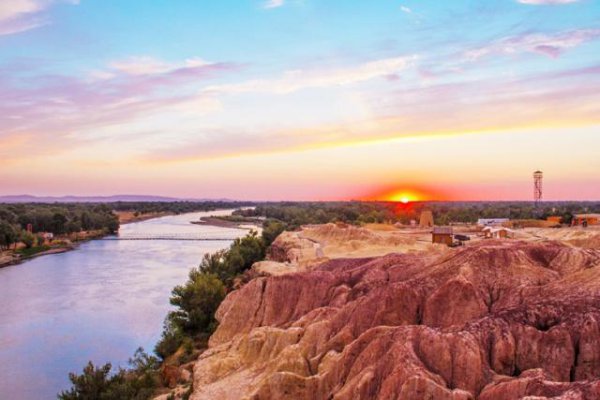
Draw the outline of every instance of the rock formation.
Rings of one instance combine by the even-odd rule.
[[[310,271],[256,278],[229,295],[218,310],[219,327],[210,340],[209,348],[195,363],[193,400],[210,399],[478,399],[600,399],[600,250],[578,248],[556,242],[487,241],[451,251],[395,254],[374,258],[329,260]]]

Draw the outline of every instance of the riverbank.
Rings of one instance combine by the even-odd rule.
[[[168,300],[173,288],[185,282],[191,268],[198,265],[204,254],[212,254],[227,248],[235,239],[245,236],[246,231],[195,225],[188,223],[204,216],[231,213],[231,209],[215,211],[187,213],[123,225],[119,234],[125,237],[142,236],[212,237],[216,232],[231,241],[138,241],[92,240],[78,245],[76,250],[30,260],[14,267],[0,269],[0,335],[2,342],[0,349],[0,393],[18,393],[18,398],[24,400],[55,398],[57,393],[71,386],[68,376],[70,372],[81,373],[81,369],[91,360],[97,366],[109,361],[115,366],[125,366],[138,347],[143,347],[150,354],[159,339],[166,314],[173,309]]]
[[[101,238],[109,234],[105,231],[84,231],[57,238],[48,250],[40,251],[25,255],[19,253],[18,250],[11,250],[5,251],[0,254],[0,268],[16,265],[21,263],[41,256],[62,253],[76,249],[79,244],[92,240]],[[261,226],[257,220],[255,224],[246,219],[235,222],[227,219],[230,215],[221,217],[219,216],[211,216],[202,218],[198,221],[191,221],[192,224],[222,227],[248,230],[257,229]],[[120,225],[125,225],[163,217],[177,215],[172,212],[155,212],[140,214],[133,211],[112,211],[118,216]]]
[[[36,252],[32,254],[28,255],[24,255],[14,252],[0,256],[0,268],[6,267],[18,264],[28,260],[34,259],[34,258],[46,255],[58,254],[66,252],[71,250],[75,248],[75,246],[70,246],[66,247],[61,247],[51,248],[47,250]]]
[[[230,216],[210,216],[208,217],[204,217],[197,221],[190,221],[192,224],[199,225],[211,226],[227,228],[240,229],[250,230],[257,229],[262,227],[262,220],[250,218]]]
[[[77,248],[79,244],[83,243],[106,236],[108,233],[104,231],[90,231],[88,232],[80,232],[76,234],[72,234],[65,237],[56,239],[48,245],[34,247],[27,249],[23,247],[12,250],[4,251],[0,256],[0,268],[16,265],[35,258],[47,255],[58,254],[73,250]]]
[[[131,211],[112,211],[117,215],[119,219],[119,223],[122,225],[131,223],[140,222],[156,218],[174,215],[176,214],[172,212],[154,212],[141,214],[137,212]]]

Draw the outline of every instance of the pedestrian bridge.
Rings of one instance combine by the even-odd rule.
[[[210,234],[162,234],[143,234],[141,235],[131,234],[112,236],[106,236],[100,240],[113,241],[232,241],[239,237],[225,234],[212,233]]]

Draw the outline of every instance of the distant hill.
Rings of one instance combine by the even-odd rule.
[[[161,196],[141,195],[124,195],[102,196],[44,196],[22,195],[11,195],[7,196],[0,196],[0,203],[84,203],[97,202],[101,203],[116,202],[120,201],[125,202],[166,202],[189,201],[233,201],[228,199],[187,199]]]

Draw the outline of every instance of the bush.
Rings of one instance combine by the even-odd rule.
[[[85,366],[81,375],[70,372],[69,376],[72,386],[69,390],[61,392],[57,397],[61,400],[117,400],[124,399],[141,400],[151,397],[158,382],[158,360],[154,357],[147,355],[140,347],[135,353],[133,358],[129,360],[130,369],[119,369],[116,373],[112,374],[112,365],[108,363],[99,367],[95,366],[91,361]]]
[[[33,247],[35,240],[35,238],[33,234],[27,231],[22,231],[20,236],[20,240],[25,246],[28,249]]]
[[[17,242],[18,238],[18,233],[16,229],[9,223],[5,221],[0,220],[0,250],[4,249],[8,249],[11,245]]]
[[[218,307],[225,296],[226,290],[223,283],[216,275],[202,272],[198,269],[191,269],[189,276],[189,280],[183,285],[174,288],[170,299],[170,303],[179,309],[171,312],[168,317],[175,329],[192,335],[200,333],[211,333],[216,327],[216,322],[214,315]]]
[[[154,352],[163,360],[175,353],[179,348],[183,344],[185,337],[181,331],[170,321],[168,316],[164,324],[163,331],[161,337],[155,346]]]
[[[42,235],[37,235],[36,238],[36,245],[39,246],[43,246],[45,244],[46,240],[44,236]]]
[[[264,242],[264,246],[266,247],[270,246],[273,242],[282,232],[286,230],[287,225],[283,222],[276,220],[268,220],[263,224],[263,228],[262,237]]]

